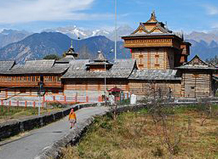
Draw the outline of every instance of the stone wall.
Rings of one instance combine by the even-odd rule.
[[[18,134],[22,132],[32,130],[32,129],[41,127],[51,123],[60,119],[68,115],[72,107],[75,111],[76,110],[86,107],[92,106],[96,106],[98,104],[77,104],[79,105],[74,105],[61,111],[55,112],[48,115],[43,115],[39,117],[38,116],[30,117],[26,119],[17,121],[2,123],[4,124],[0,124],[0,141],[4,139]]]

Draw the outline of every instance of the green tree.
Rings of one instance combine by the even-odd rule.
[[[59,60],[60,58],[58,55],[54,54],[48,54],[50,55],[46,55],[43,59],[52,59]]]

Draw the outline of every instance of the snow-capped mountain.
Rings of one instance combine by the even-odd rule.
[[[115,31],[113,30],[111,31],[104,29],[91,30],[87,29],[80,28],[76,26],[69,26],[67,27],[61,27],[53,29],[47,29],[43,31],[46,32],[59,32],[63,34],[67,35],[71,38],[76,39],[85,39],[90,37],[99,36],[104,36],[108,38],[113,41],[114,41],[115,37]],[[131,33],[134,30],[131,27],[127,26],[122,26],[117,29],[117,40],[120,40],[122,35],[126,35]]]

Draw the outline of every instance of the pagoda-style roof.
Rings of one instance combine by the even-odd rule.
[[[191,69],[198,70],[216,70],[216,68],[211,64],[209,64],[201,59],[200,58],[198,55],[194,55],[196,56],[191,60],[189,62],[185,63],[182,65],[176,68],[179,69],[185,69],[190,70],[188,69],[193,70]]]
[[[68,51],[66,52],[65,53],[65,57],[57,61],[57,63],[61,63],[64,64],[68,63],[78,57],[78,53],[76,53],[73,47],[72,41],[71,40],[71,45]]]
[[[111,63],[106,59],[101,51],[99,51],[97,57],[97,58],[92,61],[91,61],[85,65],[88,66],[104,66],[102,67],[106,66],[108,69],[108,67],[114,65]]]
[[[140,23],[138,28],[131,34],[127,36],[123,36],[122,38],[132,37],[141,36],[147,37],[152,36],[162,35],[169,36],[167,35],[179,36],[177,37],[181,38],[181,35],[174,33],[170,30],[168,29],[164,23],[158,21],[156,18],[155,12],[152,12],[151,15],[150,19],[147,22],[143,23],[142,22]]]

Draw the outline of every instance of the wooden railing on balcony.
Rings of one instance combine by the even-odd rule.
[[[62,86],[62,82],[61,84],[60,77],[58,76],[43,76],[42,78],[39,76],[0,76],[0,87],[33,87],[39,87],[39,84],[40,80],[43,80],[43,87],[57,88],[61,88]]]

